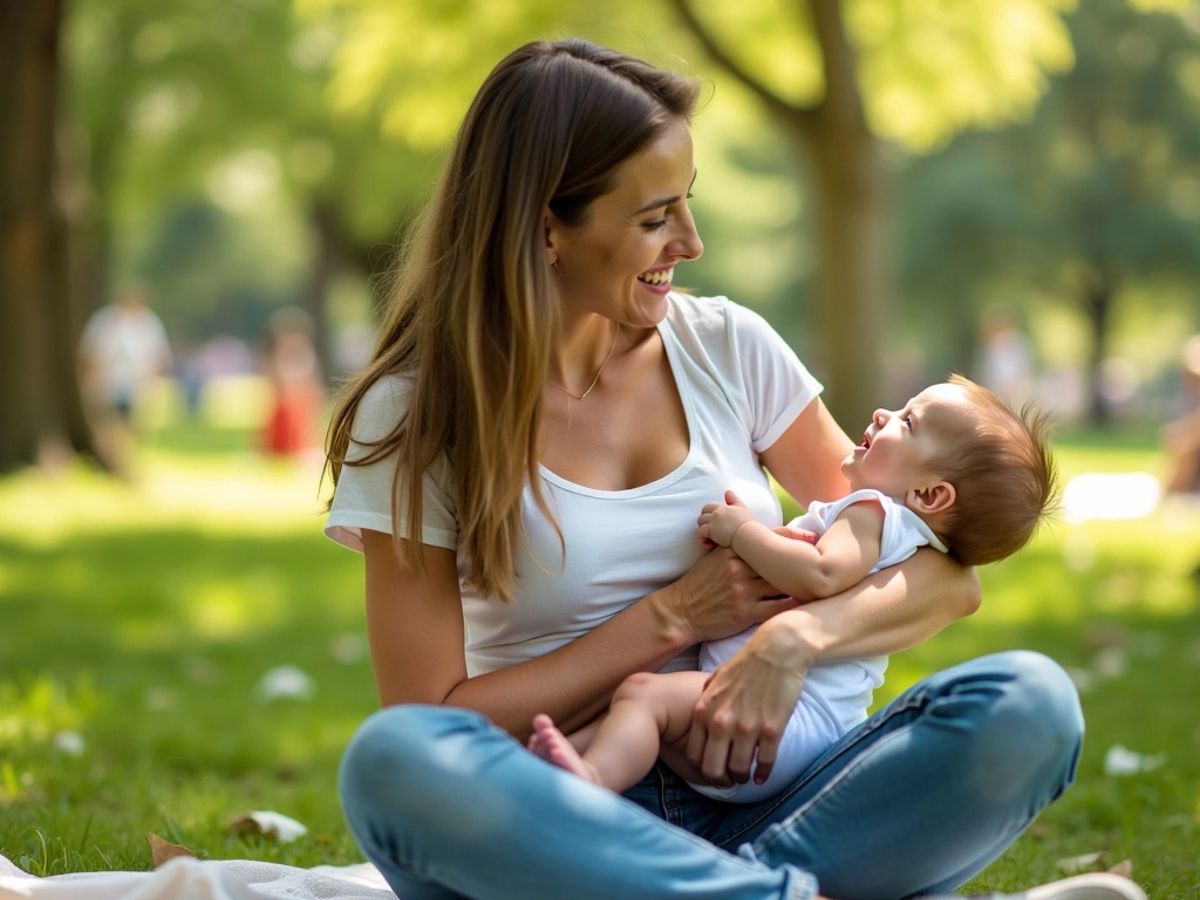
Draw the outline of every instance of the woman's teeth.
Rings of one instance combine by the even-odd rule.
[[[668,284],[672,282],[673,276],[673,268],[664,271],[644,274],[638,276],[638,280],[651,285]]]

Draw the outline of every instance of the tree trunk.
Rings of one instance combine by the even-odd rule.
[[[53,195],[59,82],[59,36],[62,18],[62,0],[46,0],[40,3],[0,3],[0,157],[0,472],[35,462],[45,449],[67,442],[66,410],[79,391],[73,375],[64,375],[75,355],[73,346],[65,351],[55,333],[69,326],[65,222]]]
[[[853,434],[882,400],[882,342],[889,268],[886,258],[886,194],[877,144],[865,115],[857,75],[854,50],[845,29],[839,0],[805,0],[797,3],[798,11],[809,19],[821,55],[824,89],[820,100],[808,106],[794,104],[741,65],[700,21],[688,0],[672,0],[677,11],[711,57],[760,99],[771,116],[785,127],[809,169],[817,214],[815,238],[818,248],[819,361],[827,375],[824,399],[841,425]]]
[[[1091,345],[1088,367],[1088,418],[1091,425],[1104,426],[1111,424],[1113,415],[1104,391],[1102,365],[1107,355],[1112,310],[1117,288],[1116,279],[1109,273],[1101,270],[1093,273],[1085,282],[1082,293],[1082,304],[1089,323],[1091,335]]]
[[[815,236],[818,251],[816,308],[819,312],[820,349],[828,383],[826,400],[839,423],[852,434],[869,420],[871,412],[882,403],[883,371],[882,358],[887,276],[886,201],[882,169],[875,140],[865,129],[840,127],[837,122],[819,125],[810,136],[808,153],[818,225]]]
[[[328,384],[338,373],[334,372],[331,332],[331,324],[329,320],[329,296],[337,266],[340,242],[339,218],[331,202],[318,198],[310,209],[309,218],[313,241],[310,267],[304,290],[305,306],[313,321],[313,340],[323,377]]]

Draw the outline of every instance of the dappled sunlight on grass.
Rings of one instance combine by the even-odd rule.
[[[245,639],[262,630],[279,625],[285,617],[286,605],[282,585],[271,571],[264,569],[239,579],[219,578],[179,586],[177,598],[181,603],[181,617],[195,634],[203,638],[218,640],[233,638]]]
[[[337,761],[353,729],[378,706],[364,641],[361,559],[320,536],[315,470],[302,464],[271,464],[248,453],[246,435],[173,433],[155,438],[135,486],[124,485],[79,466],[56,480],[31,471],[0,480],[0,611],[8,627],[0,628],[0,850],[42,872],[149,866],[142,833],[149,829],[215,858],[246,857],[307,865],[358,859],[342,820],[334,785]],[[1089,730],[1077,786],[986,877],[989,891],[1056,876],[1054,860],[1100,849],[1182,879],[1198,837],[1200,765],[1200,612],[1191,569],[1200,562],[1200,506],[1166,506],[1141,520],[1053,524],[1013,559],[980,570],[985,600],[979,612],[923,645],[893,657],[880,705],[925,675],[971,657],[1018,646],[1042,651],[1062,662],[1080,683]],[[289,846],[227,832],[229,817],[249,809],[274,809],[305,822],[311,834]],[[1163,767],[1116,780],[1103,774],[1104,752],[1118,743],[1141,755],[1167,754]],[[256,688],[269,671],[295,667],[314,685],[310,696],[271,698]],[[1151,471],[1155,454],[1131,445],[1117,454],[1132,470]],[[1083,471],[1069,446],[1060,455],[1065,470]],[[1103,464],[1103,448],[1084,446],[1088,461]],[[54,744],[63,732],[77,734],[76,743]]]
[[[263,533],[283,531],[318,531],[323,510],[318,494],[320,463],[312,461],[269,461],[250,454],[231,457],[178,459],[152,454],[147,456],[134,483],[126,484],[80,464],[57,476],[31,470],[0,480],[0,506],[7,512],[0,524],[0,534],[34,546],[46,547],[83,532],[152,526],[185,526],[218,532],[241,531]]]
[[[95,714],[100,705],[100,699],[91,677],[86,674],[76,677],[70,686],[46,674],[41,674],[26,682],[0,681],[0,752],[20,746],[48,745],[56,734],[79,729]]]

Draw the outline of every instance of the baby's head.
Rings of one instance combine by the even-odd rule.
[[[852,489],[873,488],[901,500],[922,518],[945,540],[953,557],[971,566],[999,560],[1019,550],[1027,542],[1050,506],[1056,490],[1056,472],[1047,442],[1048,423],[1046,415],[1026,407],[1019,416],[989,391],[956,374],[949,381],[926,388],[898,411],[877,410],[861,444],[841,464]]]

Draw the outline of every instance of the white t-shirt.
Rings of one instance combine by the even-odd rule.
[[[520,550],[516,563],[518,578],[511,605],[462,586],[467,668],[472,677],[554,651],[608,619],[631,603],[679,578],[702,554],[696,540],[696,519],[704,503],[717,501],[732,487],[764,523],[781,524],[781,508],[759,461],[759,453],[771,447],[822,389],[788,346],[759,315],[724,298],[697,298],[672,292],[667,314],[658,327],[685,411],[690,440],[689,454],[677,468],[649,484],[622,491],[598,490],[571,482],[541,466],[542,486],[566,541],[565,560],[552,524],[539,512],[526,485],[523,516],[528,546]],[[390,457],[369,466],[344,466],[324,533],[336,541],[361,551],[361,529],[392,533],[391,498],[395,459]],[[458,525],[448,464],[443,458],[425,474],[421,541],[436,546],[456,550]],[[375,440],[391,431],[405,411],[409,380],[399,374],[381,380],[364,395],[351,430],[355,441]],[[667,669],[696,668],[695,649],[673,661]],[[367,449],[352,442],[349,459],[362,458]],[[463,550],[459,550],[459,579],[468,571]],[[407,538],[407,523],[401,520],[396,527]]]

